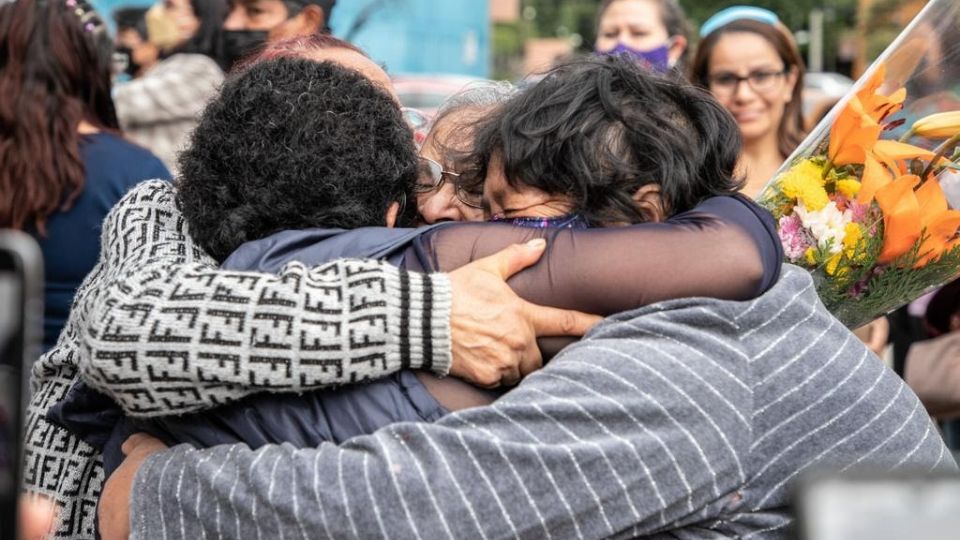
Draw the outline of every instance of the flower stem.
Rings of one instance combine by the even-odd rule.
[[[926,181],[927,176],[931,173],[935,165],[945,154],[948,149],[960,142],[960,134],[959,132],[945,141],[935,149],[935,154],[928,164],[921,175],[921,183]]]

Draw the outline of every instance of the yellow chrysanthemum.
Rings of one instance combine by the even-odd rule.
[[[852,258],[855,252],[857,245],[862,237],[862,229],[857,223],[848,223],[845,227],[845,233],[843,241],[843,248],[844,252],[848,258]]]
[[[831,257],[826,261],[825,270],[827,274],[832,276],[838,273],[838,267],[842,257],[842,253],[837,253]]]
[[[816,257],[816,251],[813,247],[808,247],[804,253],[804,258],[808,265],[814,266],[817,262]]]
[[[781,192],[787,197],[802,202],[809,211],[819,211],[829,203],[829,196],[823,186],[823,168],[810,160],[804,160],[781,175],[778,184]]]
[[[849,199],[854,199],[860,191],[860,182],[852,179],[844,179],[837,181],[836,186],[838,192],[839,192]]]

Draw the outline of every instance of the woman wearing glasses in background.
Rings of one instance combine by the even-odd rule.
[[[743,192],[754,198],[801,141],[804,135],[801,105],[804,65],[793,36],[771,11],[759,8],[736,6],[719,12],[705,22],[700,31],[701,39],[691,67],[690,80],[708,89],[733,115],[740,129],[744,143],[738,170],[746,179]]]

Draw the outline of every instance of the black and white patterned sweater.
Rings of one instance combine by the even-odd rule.
[[[117,401],[130,414],[143,416],[189,412],[221,404],[261,391],[298,391],[365,380],[406,368],[428,367],[441,375],[448,371],[451,360],[449,335],[450,287],[447,276],[409,273],[376,261],[340,260],[311,269],[293,262],[278,275],[224,271],[191,240],[184,220],[174,203],[174,187],[164,181],[148,181],[137,186],[119,202],[104,221],[101,260],[78,290],[69,320],[55,347],[33,366],[33,394],[27,414],[25,488],[55,497],[62,508],[55,539],[93,537],[96,501],[104,479],[99,455],[92,447],[44,419],[48,408],[62,399],[83,372],[88,382]],[[149,378],[139,376],[138,363],[147,362]]]

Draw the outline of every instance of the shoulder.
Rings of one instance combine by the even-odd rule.
[[[171,180],[172,176],[169,171],[157,157],[148,150],[113,133],[101,132],[88,137],[81,148],[85,165],[88,170],[88,176],[112,178],[117,182],[124,184],[124,191],[131,186],[146,179],[156,179]]]
[[[192,78],[200,78],[205,81],[209,81],[214,80],[219,81],[224,78],[224,73],[216,62],[206,55],[189,53],[179,53],[171,56],[162,61],[154,70],[155,73],[162,74],[169,72],[187,75]]]

